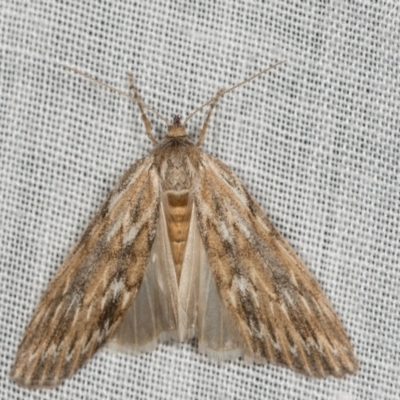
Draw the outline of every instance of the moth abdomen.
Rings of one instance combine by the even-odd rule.
[[[167,227],[169,241],[171,248],[178,283],[179,283],[182,266],[184,260],[186,245],[190,223],[193,202],[188,190],[183,191],[169,191],[166,193],[165,212]]]

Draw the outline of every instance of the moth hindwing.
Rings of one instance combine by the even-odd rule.
[[[130,76],[130,85],[148,136],[156,146],[150,154],[133,165],[123,176],[50,283],[36,310],[19,347],[11,374],[16,383],[28,387],[54,386],[74,373],[105,343],[136,352],[152,350],[160,341],[173,339],[182,341],[197,337],[200,350],[215,359],[224,360],[239,357],[261,363],[268,361],[288,367],[295,371],[314,377],[341,376],[357,372],[357,362],[350,342],[340,321],[314,278],[232,171],[219,160],[202,152],[200,145],[203,141],[211,115],[218,101],[223,95],[260,75],[260,73],[229,89],[218,91],[217,95],[197,110],[210,105],[197,145],[188,138],[185,127],[192,114],[182,123],[178,116],[168,127],[166,137],[158,144],[144,109],[152,109],[143,103]]]

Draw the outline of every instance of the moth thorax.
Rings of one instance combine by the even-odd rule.
[[[187,135],[186,131],[184,126],[179,123],[177,124],[173,124],[168,126],[167,135],[169,137],[186,137]]]
[[[165,211],[168,230],[168,234],[178,283],[179,283],[184,257],[190,222],[192,207],[192,202],[189,196],[189,192],[185,190],[186,191],[167,191],[167,198],[168,204]]]

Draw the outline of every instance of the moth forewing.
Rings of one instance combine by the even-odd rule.
[[[152,157],[150,156],[132,166],[108,198],[73,250],[50,283],[41,300],[20,344],[11,373],[12,378],[20,385],[29,387],[54,386],[72,374],[90,358],[111,336],[134,299],[143,277],[154,238],[158,216],[159,196],[159,187],[158,178],[153,169]]]
[[[168,127],[166,136],[159,144],[153,135],[151,124],[144,110],[150,108],[141,101],[131,75],[129,80],[134,100],[138,105],[147,135],[156,146],[150,155],[139,161],[126,172],[50,283],[26,331],[17,353],[11,376],[20,385],[30,387],[53,386],[72,374],[90,358],[102,345],[110,341],[114,347],[127,348],[135,352],[152,350],[160,341],[173,339],[181,341],[196,337],[201,351],[218,360],[229,359],[240,356],[256,362],[271,362],[287,366],[295,371],[314,377],[337,376],[355,373],[358,365],[353,350],[342,325],[316,281],[231,170],[216,158],[203,153],[200,146],[204,140],[209,120],[218,100],[225,94],[257,77],[267,69],[226,90],[219,90],[215,97],[201,106],[181,124],[179,116]],[[187,138],[185,123],[198,111],[206,105],[210,106],[196,145]]]
[[[199,228],[207,253],[212,272],[220,295],[226,305],[254,359],[259,362],[270,360],[311,376],[321,377],[332,375],[339,377],[357,371],[357,363],[352,348],[341,323],[319,286],[308,270],[269,220],[235,175],[220,161],[203,153],[199,178],[195,192],[195,203],[198,210],[198,218]]]

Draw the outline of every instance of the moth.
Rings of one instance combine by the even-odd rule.
[[[158,343],[170,340],[183,341],[196,338],[200,351],[217,360],[228,360],[240,357],[256,363],[272,362],[312,377],[342,376],[356,373],[357,363],[351,344],[339,319],[314,278],[233,172],[219,160],[201,150],[211,115],[221,97],[280,64],[279,63],[230,88],[221,90],[182,122],[178,115],[170,125],[163,116],[168,131],[160,143],[155,139],[146,109],[159,114],[141,100],[131,74],[129,79],[132,95],[128,96],[136,102],[148,136],[155,146],[152,152],[129,168],[101,207],[97,214],[49,284],[28,326],[18,350],[11,374],[15,382],[26,387],[54,386],[73,374],[95,354],[105,343],[137,353],[154,349]],[[204,106],[210,106],[196,144],[190,140],[185,130],[186,122]]]

